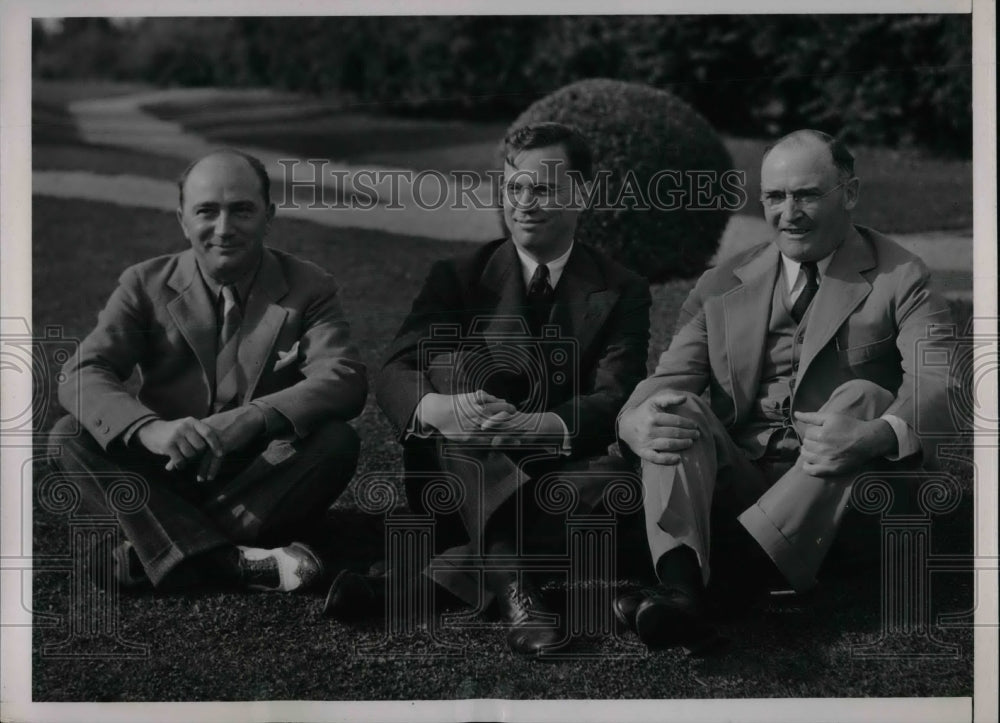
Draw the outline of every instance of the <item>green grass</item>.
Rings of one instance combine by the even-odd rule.
[[[890,640],[889,647],[898,657],[881,660],[857,658],[850,646],[878,639],[880,620],[877,523],[870,517],[856,520],[823,577],[821,592],[810,600],[771,605],[743,620],[722,626],[734,643],[725,655],[703,659],[687,657],[679,650],[648,652],[630,635],[592,642],[591,649],[603,657],[540,665],[513,660],[496,625],[447,636],[467,648],[464,656],[447,661],[409,655],[428,650],[426,641],[390,637],[376,656],[360,656],[357,646],[375,646],[383,637],[378,625],[348,627],[320,617],[323,590],[300,596],[254,595],[208,590],[186,594],[126,596],[119,603],[122,638],[151,646],[145,660],[58,658],[41,655],[42,647],[63,640],[65,628],[36,626],[32,672],[34,701],[135,700],[557,698],[660,698],[972,695],[972,630],[931,628],[939,639],[959,645],[958,659],[917,658],[911,653],[927,647],[926,640]],[[90,330],[120,271],[130,263],[184,247],[172,214],[97,203],[36,197],[33,206],[34,329],[61,323],[67,336],[78,337]],[[365,362],[374,373],[388,342],[404,316],[432,261],[462,249],[452,244],[277,219],[271,232],[277,246],[330,268],[342,285],[344,307]],[[328,537],[319,542],[332,567],[363,568],[382,553],[379,520],[360,514],[349,491],[331,513]],[[400,452],[372,398],[356,424],[364,442],[359,473],[401,470]],[[692,282],[680,281],[654,288],[652,360],[667,342],[676,312]],[[970,575],[950,573],[933,576],[931,613],[963,611],[973,605]],[[969,499],[959,511],[934,522],[933,551],[955,553],[972,551]],[[65,615],[69,581],[64,573],[35,571],[33,604],[36,612]],[[69,550],[67,522],[35,505],[35,555],[66,555]],[[621,564],[633,571],[646,568],[646,552],[633,536],[623,548]],[[954,473],[971,480],[971,462],[954,462]],[[49,409],[41,428],[50,425],[56,410]],[[72,650],[83,653],[88,647],[77,642]]]

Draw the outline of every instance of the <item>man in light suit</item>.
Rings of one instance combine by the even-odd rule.
[[[52,442],[60,448],[54,461],[77,485],[90,509],[116,516],[126,539],[112,553],[109,579],[123,586],[175,587],[205,580],[224,581],[254,589],[285,591],[302,590],[322,577],[322,563],[313,550],[298,539],[304,526],[315,522],[349,481],[356,465],[359,441],[347,422],[361,412],[367,393],[366,372],[351,344],[333,278],[315,265],[263,245],[274,214],[267,173],[258,159],[234,150],[220,150],[193,163],[181,177],[178,221],[191,249],[126,268],[93,330],[65,366],[59,398],[66,409],[79,408],[79,435],[63,440],[76,423],[67,416],[58,422]],[[116,504],[115,481],[133,479],[132,505]],[[125,383],[137,368],[142,378],[137,394]]]
[[[538,552],[532,530],[563,531],[562,521],[545,514],[536,498],[556,476],[572,485],[579,496],[578,513],[596,507],[611,484],[630,477],[627,463],[603,453],[614,440],[614,421],[621,404],[645,373],[651,300],[647,282],[587,245],[573,240],[584,189],[570,180],[573,171],[585,182],[592,178],[592,158],[586,142],[575,130],[557,123],[539,123],[512,131],[505,140],[504,216],[511,238],[491,242],[464,256],[436,263],[390,348],[377,382],[376,397],[404,446],[407,496],[412,509],[422,511],[426,484],[444,471],[460,481],[462,502],[455,517],[440,519],[434,581],[473,606],[496,598],[502,618],[509,624],[508,643],[515,653],[534,657],[561,645],[559,626],[545,622],[547,611],[531,574],[500,562]],[[327,612],[347,619],[378,604],[380,583],[344,571],[331,588]]]
[[[705,587],[714,574],[738,581],[727,594],[741,593],[777,574],[800,592],[809,589],[838,529],[856,475],[863,470],[934,465],[936,452],[929,441],[924,445],[915,432],[917,416],[944,413],[950,384],[945,368],[920,365],[918,341],[932,337],[933,325],[950,321],[947,303],[929,289],[929,273],[922,261],[876,231],[851,224],[851,214],[860,193],[850,151],[826,134],[807,130],[789,134],[764,153],[761,172],[763,213],[775,232],[774,240],[727,259],[701,276],[682,308],[671,345],[662,355],[654,374],[638,386],[620,414],[617,431],[624,450],[641,458],[647,533],[659,585],[654,590],[617,599],[614,613],[651,645],[683,644],[704,623]],[[724,542],[732,556],[715,555]]]

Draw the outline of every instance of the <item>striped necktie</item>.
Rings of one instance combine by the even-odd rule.
[[[222,287],[223,306],[222,321],[219,333],[216,364],[216,385],[213,412],[217,413],[232,405],[238,395],[240,387],[240,368],[238,362],[238,353],[242,315],[238,302],[236,288],[232,285],[227,285]]]
[[[796,323],[801,323],[810,304],[818,291],[819,283],[817,263],[808,261],[801,264],[801,269],[806,273],[806,283],[792,307],[790,312]]]

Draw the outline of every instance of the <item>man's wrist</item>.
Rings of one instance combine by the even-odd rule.
[[[896,433],[888,421],[881,418],[869,421],[869,443],[871,447],[871,458],[892,457],[898,453],[898,441]]]

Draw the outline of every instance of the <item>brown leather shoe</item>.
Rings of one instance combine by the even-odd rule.
[[[547,609],[538,590],[527,580],[518,581],[516,574],[507,577],[505,583],[494,588],[501,616],[508,625],[507,641],[510,648],[515,654],[526,657],[540,658],[547,652],[554,652],[564,646],[565,641],[559,629],[558,616]]]

